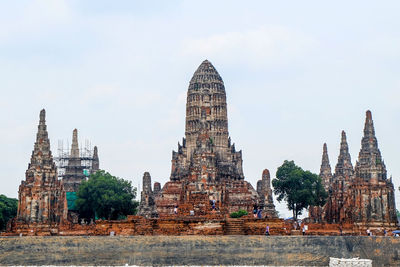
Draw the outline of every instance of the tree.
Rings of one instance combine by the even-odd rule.
[[[136,188],[133,188],[131,182],[111,175],[103,170],[100,170],[90,176],[88,180],[82,182],[77,193],[77,198],[75,202],[76,208],[79,212],[80,216],[87,219],[97,218],[106,219],[120,219],[130,214],[135,214],[138,202],[134,200],[136,196]]]
[[[315,206],[322,206],[326,203],[327,194],[323,187],[321,178],[317,175],[312,173],[309,171],[305,171],[294,163],[294,161],[289,161],[285,160],[283,164],[277,169],[276,178],[271,181],[274,188],[274,193],[278,196],[277,200],[279,201],[286,200],[288,209],[293,211],[293,219],[297,220],[298,215],[301,215],[303,210],[309,207],[310,205]]]
[[[0,195],[0,230],[4,230],[6,227],[8,221],[17,215],[18,201],[18,200],[13,198],[9,198],[4,195]]]

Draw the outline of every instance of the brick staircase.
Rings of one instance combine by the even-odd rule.
[[[228,235],[244,235],[245,233],[243,227],[243,219],[227,219],[226,221],[225,234]]]

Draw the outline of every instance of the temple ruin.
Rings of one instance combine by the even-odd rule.
[[[25,175],[26,179],[22,181],[19,189],[17,223],[35,223],[51,225],[58,224],[67,219],[67,207],[66,194],[62,182],[57,177],[57,169],[52,157],[45,118],[45,109],[40,111],[40,118],[36,140],[29,165]]]
[[[245,179],[242,167],[242,151],[237,151],[229,136],[226,95],[224,84],[221,77],[211,63],[205,59],[198,68],[190,81],[187,94],[185,136],[176,151],[172,152],[170,180],[162,187],[157,181],[152,188],[151,173],[145,172],[143,176],[143,187],[138,215],[128,215],[126,219],[114,221],[100,220],[87,224],[78,224],[79,215],[74,207],[77,192],[80,184],[89,175],[99,169],[98,147],[80,149],[78,145],[78,130],[73,130],[72,143],[69,151],[59,150],[59,156],[53,161],[45,120],[45,111],[41,110],[38,131],[30,163],[26,172],[26,178],[19,187],[18,215],[9,225],[7,235],[110,235],[111,233],[121,235],[165,235],[200,234],[204,235],[241,234],[257,235],[264,234],[266,224],[274,235],[300,234],[292,222],[278,218],[273,201],[270,173],[268,169],[264,170],[255,190]],[[330,164],[327,145],[324,143],[320,175],[324,188],[329,194],[327,202],[323,207],[310,207],[310,217],[308,223],[308,233],[315,235],[360,235],[370,228],[374,228],[375,233],[384,234],[382,229],[395,230],[397,225],[393,180],[387,178],[387,171],[377,143],[371,112],[367,111],[360,153],[353,169],[345,131],[341,133],[340,154],[333,174]],[[234,219],[228,215],[239,210],[246,210],[250,215]],[[251,215],[254,210],[262,210],[262,216],[257,218]]]
[[[377,139],[375,133],[371,112],[367,110],[364,128],[364,135],[361,142],[361,149],[355,167],[352,165],[346,137],[346,133],[342,131],[340,148],[340,152],[334,175],[332,175],[328,157],[326,143],[324,146],[320,176],[324,184],[325,189],[329,192],[328,200],[324,207],[314,207],[310,209],[310,217],[315,221],[322,221],[330,223],[354,223],[358,225],[364,225],[388,227],[396,227],[397,221],[394,194],[394,187],[391,179],[387,179],[387,171],[379,149]]]
[[[204,60],[195,72],[189,84],[187,96],[185,136],[182,140],[182,144],[178,143],[178,150],[172,152],[172,165],[170,179],[164,186],[161,191],[155,199],[155,203],[159,216],[168,216],[172,214],[204,216],[210,214],[224,215],[242,209],[251,212],[255,206],[267,207],[263,215],[272,217],[276,216],[268,183],[269,179],[263,179],[263,190],[261,198],[249,182],[245,182],[242,167],[242,151],[237,151],[229,136],[228,127],[226,94],[223,80],[214,67],[209,61]]]

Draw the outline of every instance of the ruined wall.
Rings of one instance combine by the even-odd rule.
[[[237,219],[228,219],[210,216],[206,217],[165,217],[158,219],[146,219],[140,216],[129,216],[127,220],[115,221],[109,221],[97,220],[95,224],[90,225],[70,224],[64,224],[57,227],[52,227],[48,225],[34,224],[23,224],[15,226],[8,232],[2,234],[9,236],[17,235],[30,236],[47,236],[56,235],[67,236],[110,235],[111,231],[118,235],[212,235],[227,235],[231,234],[252,235],[257,235],[264,234],[266,226],[269,225],[271,235],[282,235],[291,233],[284,229],[285,225],[282,219],[255,219],[250,217]],[[235,226],[234,232],[230,231],[229,224]]]
[[[373,260],[373,266],[400,266],[400,238],[384,237],[320,237],[236,236],[146,236],[124,237],[115,236],[113,237],[26,237],[0,238],[0,265],[126,265],[224,265],[272,265],[329,266],[329,257],[344,258],[352,258],[356,257]]]

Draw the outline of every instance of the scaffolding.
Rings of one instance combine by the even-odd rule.
[[[63,140],[58,140],[58,150],[57,148],[58,154],[54,159],[57,167],[58,173],[58,179],[62,179],[66,173],[66,169],[68,165],[70,157],[70,145],[68,141],[66,142],[66,146],[65,148]],[[92,172],[92,166],[94,158],[93,159],[94,150],[90,141],[85,139],[84,145],[80,144],[79,150],[82,169],[85,176],[89,176]]]

